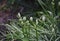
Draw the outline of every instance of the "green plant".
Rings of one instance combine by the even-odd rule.
[[[60,33],[58,29],[57,22],[56,18],[54,16],[53,18],[53,14],[52,16],[48,11],[48,14],[47,15],[43,13],[42,14],[40,17],[40,18],[35,19],[32,17],[30,17],[30,19],[25,18],[27,17],[21,17],[19,13],[18,14],[19,18],[18,21],[14,20],[11,21],[10,24],[6,24],[6,26],[9,31],[9,33],[8,33],[6,38],[7,38],[8,41],[9,41],[10,38],[11,40],[12,41],[19,39],[21,39],[18,41],[59,41],[60,39],[60,34],[58,33]],[[41,12],[37,12],[40,13],[41,15]]]
[[[34,16],[29,18],[31,19],[27,19],[27,16],[23,17],[21,17],[21,16],[18,12],[18,19],[17,20],[15,19],[11,20],[10,23],[11,24],[5,24],[5,25],[7,28],[9,30],[7,35],[6,36],[6,41],[16,41],[14,40],[19,41],[17,40],[22,41],[59,41],[60,39],[60,30],[59,29],[60,25],[59,27],[60,19],[59,20],[60,13],[58,13],[58,7],[57,9],[58,5],[57,3],[59,2],[56,0],[45,0],[47,1],[42,0],[38,0],[39,5],[40,4],[43,9],[44,10],[33,12],[37,14],[33,15]],[[35,17],[35,15],[36,15],[36,16]],[[40,18],[37,18],[38,17]]]

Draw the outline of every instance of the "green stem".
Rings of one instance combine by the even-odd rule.
[[[37,25],[36,26],[36,40],[38,41],[38,36]]]

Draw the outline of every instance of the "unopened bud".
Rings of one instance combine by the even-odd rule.
[[[23,17],[23,20],[26,20],[26,17]]]
[[[33,21],[33,17],[30,17],[30,20]]]

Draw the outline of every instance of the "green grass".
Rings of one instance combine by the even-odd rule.
[[[59,15],[60,17],[60,13],[57,12],[59,12],[57,6],[58,8],[58,5],[56,1],[57,0],[47,0],[43,2],[42,0],[38,0],[38,2],[43,9],[40,11],[33,12],[37,15],[35,17],[35,15],[31,17],[29,17],[29,20],[27,16],[23,16],[22,18],[19,12],[17,17],[18,17],[17,21],[16,19],[12,19],[9,24],[5,24],[6,28],[9,30],[7,35],[6,36],[6,41],[16,41],[14,40],[19,41],[60,41],[60,30],[59,29],[60,25],[59,27],[60,22]],[[33,14],[33,13],[32,12],[32,14]],[[40,18],[37,18],[38,17]]]
[[[54,14],[50,15],[49,12],[47,15],[43,13],[40,17],[40,18],[33,19],[35,18],[31,17],[29,18],[31,19],[27,19],[27,17],[21,17],[20,13],[19,15],[18,13],[18,18],[20,19],[16,20],[11,20],[10,24],[6,24],[6,26],[9,31],[6,37],[8,39],[5,41],[12,41],[17,40],[18,41],[18,39],[21,39],[19,41],[59,41],[60,39],[60,34],[58,33],[60,33],[58,29],[57,23],[57,19],[52,15]]]

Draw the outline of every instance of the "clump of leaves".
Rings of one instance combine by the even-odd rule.
[[[6,37],[8,41],[11,40],[12,41],[16,41],[14,40],[18,41],[19,38],[19,41],[56,41],[60,40],[60,33],[58,29],[57,22],[56,16],[55,18],[53,15],[49,14],[49,11],[47,15],[46,15],[42,13],[42,17],[41,15],[40,18],[33,19],[35,18],[31,17],[29,18],[31,19],[27,19],[27,17],[21,17],[21,16],[18,12],[18,18],[20,19],[16,20],[11,20],[10,24],[6,24],[6,26],[9,31]],[[40,13],[42,12],[37,12]]]
[[[18,14],[18,20],[13,20],[15,19],[11,20],[10,24],[6,24],[7,29],[9,30],[7,36],[6,34],[6,38],[7,40],[5,41],[59,41],[60,39],[60,34],[59,27],[57,22],[59,22],[60,20],[58,20],[58,18],[60,15],[58,17],[58,12],[57,8],[58,10],[57,5],[58,5],[56,1],[54,0],[45,0],[47,1],[38,0],[39,3],[43,9],[42,11],[44,12],[39,12],[41,11],[37,12],[37,13],[40,18],[32,17],[29,18],[31,19],[27,19],[27,17],[22,17],[20,16],[22,15]],[[49,2],[49,3],[48,4],[48,2]]]

